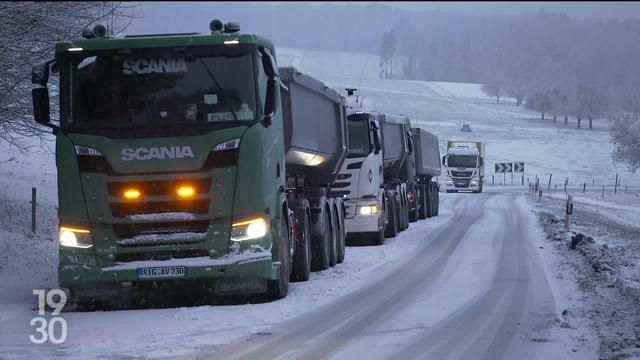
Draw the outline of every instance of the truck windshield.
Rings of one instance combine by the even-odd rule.
[[[471,155],[450,155],[448,158],[448,167],[458,167],[463,168],[476,167],[477,161],[477,156]]]
[[[226,53],[201,50],[179,52],[156,49],[137,49],[133,54],[115,50],[92,52],[86,55],[70,58],[68,66],[71,98],[70,113],[64,125],[83,132],[130,136],[133,130],[137,134],[165,136],[174,136],[192,132],[204,132],[214,129],[250,123],[256,120],[256,96],[252,51]]]
[[[348,158],[366,157],[371,152],[370,144],[370,140],[368,122],[368,116],[349,115],[348,120],[348,149],[349,147]]]

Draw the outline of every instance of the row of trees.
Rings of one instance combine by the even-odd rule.
[[[47,131],[32,121],[31,88],[31,68],[36,64],[53,58],[54,43],[62,40],[80,37],[83,28],[92,26],[99,22],[107,26],[111,34],[118,33],[128,26],[135,15],[136,4],[120,2],[81,2],[0,2],[0,18],[2,22],[0,29],[0,141],[6,141],[23,149],[27,147],[25,137],[43,136]],[[53,96],[56,86],[55,77],[51,77]],[[51,96],[55,106],[56,97]],[[51,113],[55,116],[55,108]]]

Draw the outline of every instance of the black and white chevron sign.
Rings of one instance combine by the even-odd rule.
[[[511,163],[495,163],[495,173],[510,173],[512,172],[513,164]]]

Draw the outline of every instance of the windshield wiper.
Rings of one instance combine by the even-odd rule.
[[[233,108],[233,107],[228,101],[225,96],[224,97],[223,91],[218,82],[200,56],[198,59],[215,85],[219,94],[221,99],[229,109],[234,118],[234,121],[237,122],[238,118],[236,113]]]

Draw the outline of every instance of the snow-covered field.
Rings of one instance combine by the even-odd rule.
[[[323,272],[313,274],[310,282],[292,284],[290,296],[272,303],[65,314],[69,327],[69,339],[63,346],[31,345],[27,336],[34,332],[28,321],[35,315],[33,289],[56,287],[57,245],[53,240],[57,223],[57,201],[55,160],[52,152],[35,142],[28,155],[0,142],[0,358],[24,357],[37,358],[48,356],[86,358],[108,353],[125,358],[134,354],[144,354],[149,357],[186,355],[204,345],[215,346],[258,334],[272,324],[289,319],[336,300],[380,278],[404,260],[420,245],[421,238],[439,230],[457,209],[446,204],[439,218],[415,224],[395,240],[387,240],[382,247],[348,247],[345,263]],[[577,229],[594,238],[599,248],[608,247],[622,276],[626,288],[635,289],[634,279],[640,279],[639,193],[640,177],[632,175],[624,166],[614,164],[611,158],[612,149],[606,120],[595,121],[595,130],[575,129],[575,119],[571,120],[568,128],[515,105],[511,100],[499,104],[483,95],[478,84],[466,84],[378,79],[377,58],[374,54],[336,53],[278,49],[279,65],[294,65],[340,89],[359,86],[366,104],[377,109],[407,114],[419,125],[439,135],[442,154],[447,139],[478,140],[487,143],[487,177],[491,178],[494,162],[525,161],[525,178],[540,177],[544,185],[549,173],[553,173],[553,184],[560,187],[567,176],[575,192]],[[596,327],[600,335],[608,330],[615,334],[615,322],[611,321],[607,327],[598,328],[596,323],[605,311],[584,299],[594,298],[576,285],[574,279],[587,276],[584,258],[554,242],[554,247],[540,243],[550,274],[563,274],[553,290],[557,298],[568,300],[567,331],[579,341],[588,342],[592,337],[586,328]],[[564,193],[554,192],[540,204],[539,210],[561,215]],[[599,297],[595,304],[600,306],[616,298],[617,288],[592,279]],[[38,188],[37,232],[32,235],[30,227],[31,187]],[[622,187],[629,186],[631,191],[614,194],[612,188],[616,171],[620,174]],[[460,122],[470,123],[473,133],[459,132]],[[629,304],[620,299],[618,314],[634,315],[624,311]],[[577,187],[584,182],[592,185],[584,196]],[[631,337],[635,328],[632,324],[622,332],[625,337]],[[603,185],[608,185],[604,201],[597,187]],[[636,337],[640,329],[639,320],[635,331]],[[601,352],[607,358],[609,348]],[[626,354],[633,354],[626,345]]]

